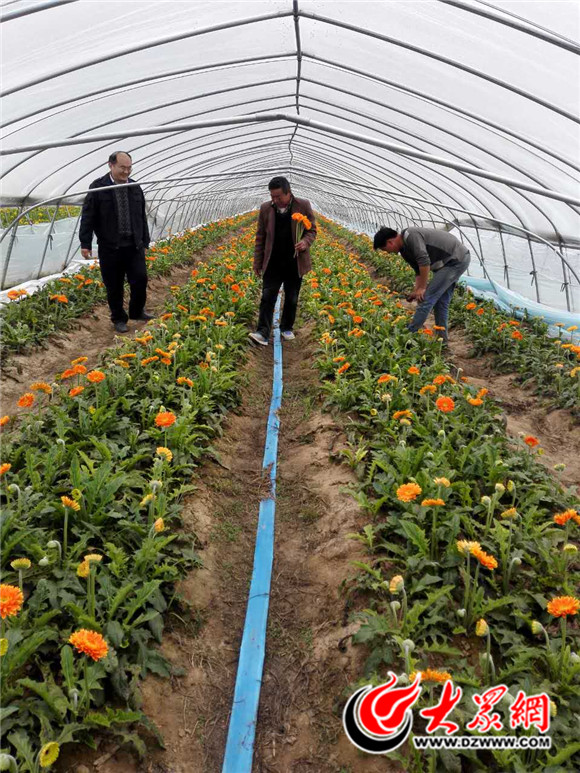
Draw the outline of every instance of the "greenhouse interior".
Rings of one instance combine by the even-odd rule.
[[[1,449],[0,770],[69,773],[375,773],[386,771],[556,773],[580,770],[580,652],[580,3],[567,0],[0,0],[2,122],[0,210]]]

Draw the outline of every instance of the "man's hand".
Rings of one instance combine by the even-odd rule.
[[[303,240],[301,240],[295,244],[295,250],[300,251],[304,251],[308,248],[308,244]]]
[[[81,248],[81,255],[83,259],[88,260],[92,259],[92,250],[90,249]]]
[[[425,292],[426,292],[426,288],[413,290],[406,298],[407,302],[415,301],[420,302],[424,300]]]

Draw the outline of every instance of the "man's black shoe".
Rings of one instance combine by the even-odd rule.
[[[125,333],[129,331],[129,328],[126,322],[120,321],[118,321],[114,323],[114,325],[115,331],[119,333]]]
[[[138,317],[134,318],[133,319],[137,321],[149,321],[155,318],[154,315],[152,315],[145,311],[143,311]]]

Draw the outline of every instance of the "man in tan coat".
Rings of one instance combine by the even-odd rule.
[[[316,238],[317,230],[310,202],[293,196],[288,180],[283,177],[274,177],[268,186],[272,200],[260,206],[254,253],[254,272],[263,279],[263,285],[257,330],[249,334],[252,342],[267,347],[271,331],[275,305],[280,288],[284,285],[284,305],[280,325],[282,337],[287,341],[295,339],[293,329],[302,277],[311,270],[310,246]],[[296,214],[305,216],[311,227],[305,227],[295,218]],[[302,237],[296,241],[297,227],[303,227]]]

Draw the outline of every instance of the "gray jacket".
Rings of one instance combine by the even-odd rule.
[[[404,244],[400,251],[401,256],[414,270],[416,275],[419,275],[419,266],[429,266],[432,271],[436,271],[451,261],[461,262],[468,253],[467,248],[457,239],[446,231],[434,229],[409,227],[401,232]]]

